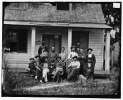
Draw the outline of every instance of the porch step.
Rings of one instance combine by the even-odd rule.
[[[104,70],[95,70],[94,73],[94,77],[96,78],[100,78],[98,79],[103,78],[108,78],[108,76]]]
[[[97,68],[94,72],[94,74],[98,74],[96,75],[101,74],[102,74],[102,75],[107,73],[103,70],[99,70],[99,68],[97,71]]]

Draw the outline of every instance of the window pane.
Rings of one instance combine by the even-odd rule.
[[[65,3],[61,2],[63,3],[57,3],[57,10],[69,10],[69,3]]]
[[[17,29],[8,29],[6,34],[8,35],[4,38],[6,38],[6,44],[4,48],[4,51],[7,52],[17,52],[17,40],[18,36],[17,35]]]
[[[17,52],[17,42],[9,42],[10,50],[10,52]]]
[[[18,52],[27,52],[27,30],[25,29],[21,29],[20,31],[19,29],[18,36]]]

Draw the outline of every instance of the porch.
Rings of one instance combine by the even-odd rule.
[[[109,56],[110,50],[110,31],[107,31],[106,42],[105,63],[106,63],[105,67],[104,65],[105,69],[104,71],[103,65],[103,56],[104,38],[104,31],[106,27],[106,26],[101,28],[101,27],[97,25],[99,27],[95,28],[95,26],[90,26],[90,29],[85,23],[85,27],[81,24],[80,23],[81,27],[74,27],[76,26],[73,24],[69,25],[69,27],[64,24],[59,24],[56,26],[53,25],[55,24],[51,24],[51,26],[47,25],[48,24],[43,25],[35,24],[35,26],[31,24],[28,25],[32,25],[30,26],[22,26],[25,24],[23,23],[18,22],[14,23],[13,21],[12,25],[18,25],[14,28],[20,28],[20,27],[28,30],[27,41],[27,52],[25,53],[13,52],[5,54],[6,56],[10,56],[8,57],[7,58],[11,65],[15,67],[18,66],[18,68],[27,68],[28,66],[30,56],[31,57],[35,57],[33,56],[37,55],[38,49],[41,44],[42,39],[43,40],[47,41],[46,45],[49,47],[49,51],[51,46],[55,46],[57,49],[56,48],[57,53],[59,53],[61,47],[65,47],[65,52],[68,54],[70,51],[70,47],[78,42],[79,42],[83,45],[80,46],[85,49],[84,50],[86,53],[87,48],[93,48],[94,51],[92,52],[95,54],[97,61],[95,68],[95,73],[104,74],[109,74],[110,66]],[[46,35],[49,35],[50,39],[49,37],[47,40]],[[77,41],[77,33],[79,38],[80,35],[80,37]],[[6,22],[5,20],[5,24],[9,24]],[[51,34],[52,36],[54,38],[51,38]],[[55,41],[52,40],[56,39],[55,40]],[[75,38],[76,35],[76,40]],[[29,23],[25,23],[27,24]],[[73,25],[73,27],[71,26]],[[108,26],[107,28],[109,28]],[[77,26],[78,24],[76,25]],[[84,41],[81,41],[82,40]]]

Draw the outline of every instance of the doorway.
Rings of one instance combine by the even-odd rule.
[[[45,43],[48,48],[48,52],[51,52],[51,47],[55,47],[55,51],[58,55],[61,51],[61,40],[62,36],[60,35],[54,35],[44,34],[42,35],[43,37],[43,41],[45,41]]]
[[[80,48],[84,48],[83,49],[86,54],[88,48],[89,36],[89,32],[87,31],[73,31],[72,34],[73,32],[72,37],[72,45],[77,46],[78,41],[80,44]]]

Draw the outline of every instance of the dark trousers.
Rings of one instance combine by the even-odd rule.
[[[79,69],[70,67],[69,69],[68,67],[68,81],[70,78],[71,80],[73,76],[74,78],[74,76],[78,70]]]
[[[67,74],[66,67],[66,63],[64,63],[63,70],[64,74],[63,72],[63,79],[67,79]]]
[[[30,69],[29,74],[34,75],[35,75],[36,71],[37,70],[32,69],[34,70]]]
[[[85,63],[84,59],[80,59],[79,62],[80,60],[80,70],[79,74],[83,74],[81,75],[85,76],[85,70],[84,65],[85,67]]]
[[[36,69],[35,73],[35,77],[36,75],[41,81],[42,77],[42,70],[40,70]]]
[[[61,71],[59,71],[56,76],[57,78],[57,82],[61,82],[59,81],[62,80],[63,76],[63,72]]]
[[[93,72],[87,71],[86,76],[87,81],[89,79],[93,79],[94,77]]]

